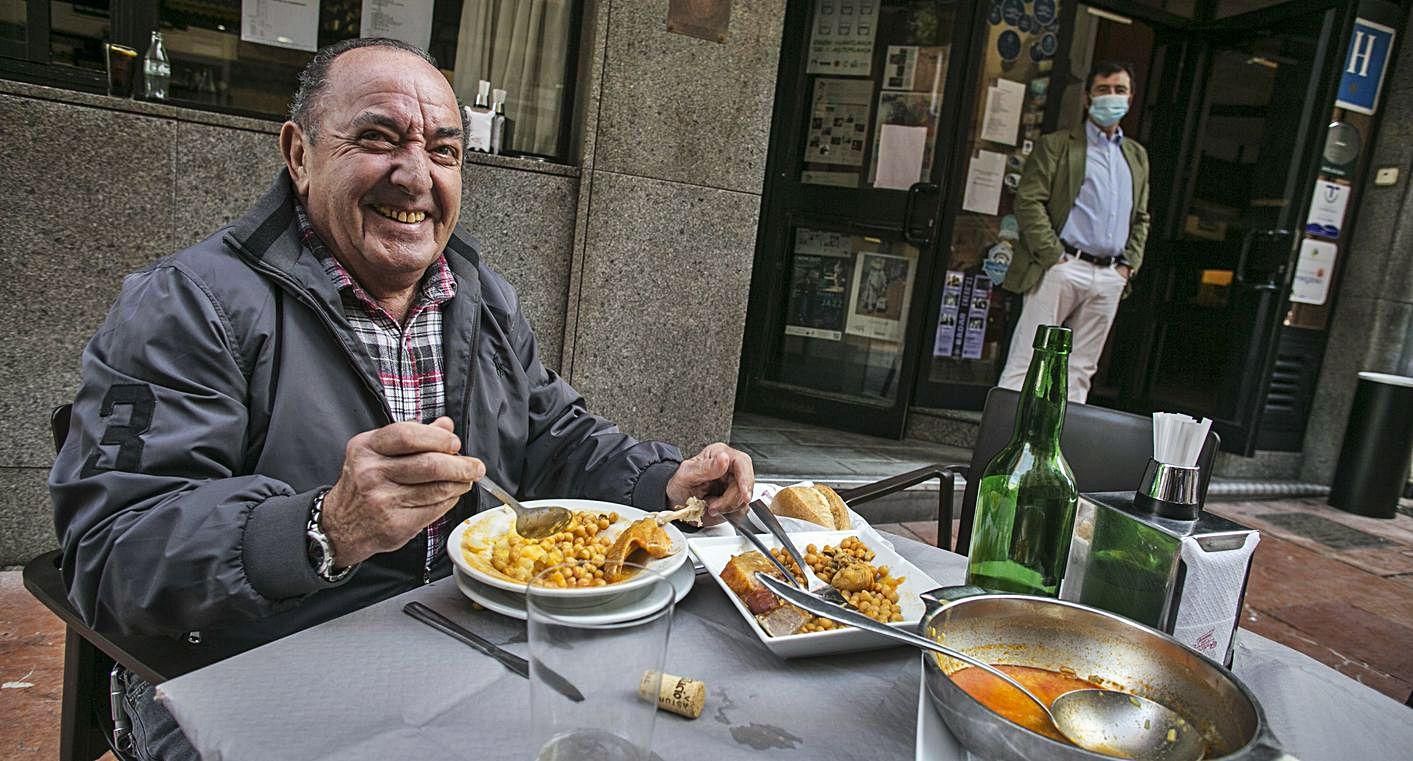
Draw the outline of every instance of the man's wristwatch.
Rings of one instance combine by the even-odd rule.
[[[311,506],[309,519],[306,530],[308,558],[321,579],[331,583],[340,581],[356,567],[352,565],[336,570],[331,543],[321,527],[322,506],[330,489],[325,487],[316,495]]]

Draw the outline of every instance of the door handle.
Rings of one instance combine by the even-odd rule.
[[[1258,237],[1274,241],[1291,238],[1293,234],[1290,230],[1279,228],[1269,229],[1252,229],[1247,232],[1243,239],[1234,275],[1235,282],[1241,286],[1257,289],[1263,289],[1274,290],[1278,287],[1269,276],[1264,278],[1259,282],[1252,282],[1247,273],[1247,267],[1250,260],[1250,252]]]
[[[930,246],[936,222],[935,215],[928,215],[925,235],[919,237],[913,234],[913,218],[916,208],[918,197],[923,194],[934,194],[940,191],[939,185],[933,183],[919,182],[909,186],[906,197],[902,223],[902,234],[904,241],[924,249]]]

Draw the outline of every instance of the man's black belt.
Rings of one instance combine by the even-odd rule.
[[[1119,257],[1111,256],[1096,256],[1075,247],[1066,242],[1061,241],[1065,252],[1070,255],[1100,267],[1109,267],[1119,262]]]

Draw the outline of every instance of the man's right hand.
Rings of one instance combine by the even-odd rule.
[[[485,473],[484,464],[478,459],[458,454],[461,442],[454,433],[451,419],[443,416],[432,423],[400,422],[354,436],[347,444],[341,474],[325,498],[320,524],[332,547],[335,565],[340,568],[359,563],[375,554],[398,549],[450,509]]]

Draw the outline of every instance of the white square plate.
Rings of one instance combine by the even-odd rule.
[[[920,680],[915,747],[915,761],[961,761],[975,759],[958,742],[931,704],[927,690],[924,659],[932,656],[928,654],[921,654],[919,661]]]
[[[874,649],[895,646],[893,641],[872,633],[847,627],[828,631],[772,637],[763,630],[756,619],[720,578],[720,573],[732,557],[755,549],[747,540],[738,536],[722,537],[690,538],[688,542],[689,548],[744,618],[765,647],[781,658],[800,657]],[[903,620],[890,625],[903,629],[914,630],[926,609],[919,595],[938,587],[936,582],[889,547],[857,531],[819,531],[791,533],[790,538],[802,552],[809,543],[819,546],[837,545],[847,537],[857,537],[876,554],[872,564],[887,566],[892,575],[906,577],[898,589]],[[759,537],[765,545],[774,548],[780,543],[768,534]]]

